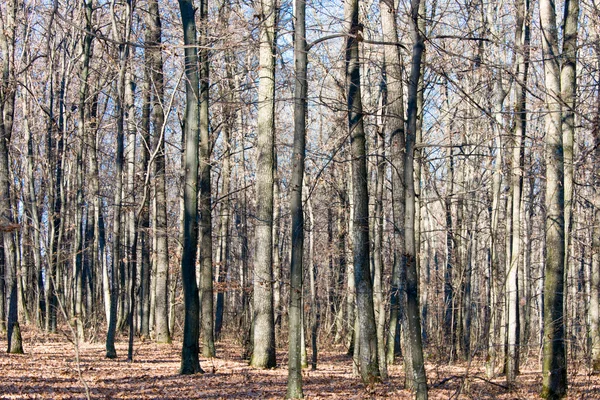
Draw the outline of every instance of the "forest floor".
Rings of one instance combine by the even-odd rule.
[[[287,359],[283,349],[278,350],[279,367],[271,370],[258,370],[250,368],[240,355],[240,346],[229,339],[217,345],[218,358],[200,360],[205,374],[181,377],[178,373],[181,342],[175,342],[171,345],[158,345],[150,341],[136,341],[134,363],[126,362],[127,345],[125,336],[117,344],[118,360],[105,359],[103,342],[80,345],[80,364],[76,360],[74,347],[67,333],[47,335],[24,328],[24,355],[10,355],[0,350],[0,399],[59,399],[86,398],[86,385],[91,399],[283,399],[286,393]],[[536,366],[524,365],[514,390],[507,392],[503,377],[487,381],[481,361],[469,364],[441,365],[428,363],[427,368],[431,399],[537,399],[541,386],[541,372]],[[411,393],[403,389],[404,374],[400,365],[390,366],[388,380],[369,388],[352,375],[352,364],[342,348],[321,352],[317,370],[306,369],[303,374],[305,399],[377,399],[382,398],[411,399]],[[586,369],[569,366],[569,399],[600,399],[600,376],[588,374]],[[4,336],[0,340],[0,349],[6,349],[6,340]]]

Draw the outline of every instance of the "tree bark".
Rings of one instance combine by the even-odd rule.
[[[165,141],[161,139],[163,126],[165,122],[164,112],[164,87],[163,64],[161,47],[162,39],[162,26],[160,12],[157,0],[150,0],[149,5],[149,11],[147,17],[147,33],[148,49],[147,47],[151,84],[151,100],[152,132],[153,148],[156,154],[154,161],[154,184],[156,223],[153,227],[156,244],[155,260],[154,264],[156,285],[155,294],[155,309],[154,326],[157,343],[171,343],[171,338],[169,330],[168,305],[169,269],[167,212],[166,184],[165,171],[166,167],[165,152]]]
[[[184,195],[182,263],[181,267],[185,309],[183,339],[180,374],[188,374],[203,373],[199,361],[199,318],[200,308],[195,269],[196,259],[198,231],[197,218],[198,194],[198,151],[200,124],[200,111],[198,101],[200,97],[199,83],[200,77],[198,64],[197,35],[193,0],[179,0],[185,47],[184,51],[185,57],[184,61],[186,82],[186,104],[183,136],[185,141],[184,158]]]
[[[507,370],[506,377],[508,385],[513,385],[519,372],[520,344],[519,287],[523,282],[519,283],[519,274],[521,255],[521,211],[524,168],[524,143],[526,136],[527,121],[526,106],[526,92],[529,64],[529,46],[530,38],[529,27],[530,21],[529,0],[518,0],[516,6],[516,27],[515,40],[517,65],[515,91],[514,95],[515,101],[514,114],[515,122],[512,143],[511,166],[512,164],[510,183],[512,192],[511,207],[512,222],[511,245],[508,255],[510,262],[507,273],[506,290],[508,322],[507,337]]]
[[[124,150],[125,110],[125,92],[127,63],[129,58],[129,47],[128,42],[131,25],[132,13],[131,2],[128,0],[125,14],[125,37],[120,37],[116,25],[116,16],[113,8],[113,35],[115,40],[119,40],[119,74],[117,84],[117,95],[115,100],[117,111],[117,123],[115,183],[114,198],[113,225],[112,270],[111,279],[111,297],[110,316],[106,342],[106,358],[116,358],[117,354],[114,343],[117,326],[117,301],[119,300],[121,311],[125,305],[124,271],[125,267],[122,255],[122,236],[121,227]],[[120,285],[116,279],[118,273],[121,283]]]
[[[214,341],[213,272],[212,227],[211,174],[211,165],[210,161],[211,147],[209,136],[209,77],[208,30],[208,0],[201,0],[199,10],[200,35],[199,44],[199,61],[200,95],[199,99],[200,115],[200,143],[199,188],[200,194],[199,207],[200,217],[198,222],[199,226],[199,257],[201,278],[200,285],[201,327],[202,345],[202,353],[204,357],[214,357],[216,353]]]
[[[18,318],[17,299],[17,269],[16,248],[14,236],[15,224],[11,201],[11,182],[9,149],[12,135],[16,93],[14,62],[16,31],[17,1],[10,1],[7,5],[5,18],[0,18],[0,51],[3,56],[1,64],[2,70],[2,80],[0,84],[0,223],[2,227],[4,261],[6,285],[8,292],[7,339],[8,346],[7,353],[23,353]]]
[[[403,65],[399,47],[395,46],[383,46],[384,53],[387,95],[385,97],[384,111],[385,127],[390,133],[390,151],[391,166],[394,251],[392,276],[391,281],[390,318],[386,356],[388,365],[393,363],[399,337],[398,322],[401,309],[402,293],[400,293],[400,279],[401,271],[404,267],[403,257],[404,247],[404,163],[403,154],[405,147],[405,134],[404,103],[402,77]],[[396,22],[397,14],[397,3],[392,0],[380,1],[380,10],[383,38],[387,42],[398,43],[398,35]]]
[[[427,399],[427,380],[425,372],[422,344],[418,284],[418,277],[416,261],[417,254],[415,229],[415,208],[416,202],[414,186],[414,157],[418,110],[417,106],[419,79],[421,72],[421,64],[424,47],[424,33],[420,31],[419,19],[426,17],[420,14],[420,0],[411,0],[410,32],[413,43],[410,78],[408,92],[407,114],[408,118],[404,164],[405,198],[405,229],[406,245],[404,253],[406,261],[407,281],[406,279],[407,305],[408,335],[412,360],[414,386],[417,399]]]
[[[256,246],[253,286],[253,350],[250,365],[257,368],[272,368],[276,366],[274,317],[273,302],[272,241],[273,217],[274,148],[275,128],[274,124],[275,74],[275,54],[278,8],[275,0],[262,0],[259,6],[260,29],[259,72],[257,143],[258,156],[256,177],[257,207],[256,213],[257,217],[255,230]]]
[[[302,335],[302,312],[304,233],[303,207],[302,203],[305,155],[307,100],[307,66],[308,62],[306,47],[306,0],[295,0],[294,62],[295,68],[294,109],[294,144],[292,158],[292,167],[290,209],[292,219],[291,228],[290,292],[288,317],[289,333],[289,352],[287,391],[286,398],[303,398],[302,381],[301,347]]]
[[[358,366],[362,380],[366,383],[372,383],[381,379],[377,357],[377,341],[373,299],[373,286],[370,273],[369,250],[369,221],[366,156],[366,139],[364,127],[360,80],[359,37],[362,33],[362,27],[359,23],[358,0],[346,0],[344,13],[346,26],[346,30],[349,34],[346,40],[345,54],[346,64],[346,78],[348,121],[351,140],[353,197],[354,197],[354,219],[353,223],[354,249],[354,277],[356,289],[358,324],[359,332],[355,332],[359,340],[354,342],[359,349]]]
[[[564,164],[562,126],[562,109],[560,99],[561,88],[560,81],[560,58],[555,4],[549,0],[540,0],[540,19],[542,31],[542,48],[544,56],[544,65],[546,96],[546,150],[545,154],[546,170],[546,255],[544,293],[544,312],[543,377],[542,398],[557,399],[565,396],[567,388],[567,374],[564,335],[564,317],[563,313],[564,287],[565,236],[564,225]]]

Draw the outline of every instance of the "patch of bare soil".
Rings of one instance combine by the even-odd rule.
[[[105,359],[104,343],[80,344],[80,363],[76,362],[74,347],[65,334],[47,335],[25,331],[24,340],[25,355],[10,355],[0,351],[0,399],[78,399],[86,397],[86,385],[91,398],[100,399],[282,399],[286,394],[287,357],[282,348],[278,350],[279,367],[272,370],[258,370],[250,368],[246,362],[240,358],[240,346],[229,340],[218,343],[218,358],[201,360],[201,366],[207,373],[193,376],[178,376],[181,342],[170,345],[157,345],[150,341],[136,342],[134,363],[126,362],[126,341],[123,336],[117,346],[118,360]],[[486,380],[482,363],[475,362],[470,365],[427,365],[431,399],[537,399],[541,385],[541,372],[533,365],[524,367],[515,388],[508,392],[502,377],[492,380]],[[382,398],[411,399],[411,393],[403,388],[404,376],[401,364],[389,367],[390,379],[373,387],[365,387],[352,373],[352,362],[342,349],[320,353],[318,370],[304,370],[304,391],[306,399],[378,399]],[[572,368],[569,373],[570,384],[569,399],[600,399],[600,378]],[[0,341],[0,349],[7,348],[4,336]],[[79,370],[83,380],[79,379]]]

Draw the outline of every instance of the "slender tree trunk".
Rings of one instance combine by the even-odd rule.
[[[376,320],[378,355],[378,361],[382,379],[387,379],[387,369],[385,341],[385,305],[383,300],[384,296],[383,279],[384,270],[383,259],[383,239],[384,219],[383,200],[385,172],[385,134],[381,125],[377,131],[377,163],[374,212],[375,216],[374,232],[373,265],[374,307]]]
[[[408,335],[412,360],[414,386],[417,399],[427,399],[427,379],[425,373],[422,343],[418,286],[418,277],[416,261],[417,253],[415,238],[415,208],[416,202],[414,186],[414,156],[418,109],[417,104],[419,80],[424,43],[424,33],[420,31],[419,19],[426,17],[420,14],[420,0],[411,0],[411,7],[410,30],[413,43],[410,78],[409,82],[407,114],[408,118],[406,142],[404,178],[405,182],[405,229],[406,245],[404,253],[406,260],[407,282],[407,305]]]
[[[149,47],[147,48],[149,65],[148,66],[151,72],[151,93],[152,137],[154,150],[156,154],[154,161],[154,184],[156,224],[153,225],[156,244],[156,251],[154,257],[154,264],[156,288],[155,293],[155,310],[154,325],[157,343],[171,343],[171,338],[169,330],[168,305],[169,268],[166,184],[165,171],[166,167],[165,152],[165,141],[161,139],[163,127],[165,122],[164,111],[164,88],[163,65],[161,46],[162,40],[162,26],[159,8],[157,0],[150,0],[149,5],[149,12],[147,18],[147,39]]]
[[[398,324],[401,307],[400,278],[401,272],[404,268],[403,256],[404,248],[404,166],[403,153],[405,148],[404,107],[402,76],[403,65],[399,47],[395,46],[384,46],[384,51],[387,95],[385,97],[385,127],[390,133],[392,192],[394,251],[391,283],[390,316],[389,330],[387,343],[386,360],[388,364],[392,364],[396,353],[396,344],[399,340],[399,333]],[[380,11],[383,36],[385,42],[398,43],[398,35],[396,22],[397,14],[397,4],[394,0],[380,1]]]
[[[579,0],[566,0],[564,4],[562,25],[563,35],[561,54],[561,69],[560,74],[561,96],[563,107],[562,129],[564,162],[564,191],[565,225],[564,229],[565,237],[565,274],[569,275],[569,271],[574,272],[576,268],[571,256],[573,216],[574,180],[574,150],[575,128],[576,86],[577,81],[576,72],[577,41],[578,33]],[[565,310],[565,318],[569,318],[568,322],[574,339],[575,335],[576,315]],[[576,305],[576,299],[572,296],[571,303]],[[571,349],[575,344],[575,340],[571,340]]]
[[[89,90],[88,85],[89,69],[93,36],[91,32],[93,8],[91,0],[86,0],[84,4],[84,13],[86,24],[86,32],[82,45],[82,53],[83,55],[82,66],[80,73],[81,79],[81,85],[79,93],[79,113],[78,130],[80,143],[77,151],[76,168],[77,192],[76,196],[75,225],[75,252],[74,257],[75,279],[75,310],[74,319],[78,340],[84,340],[83,322],[83,292],[84,288],[83,275],[83,256],[82,258],[84,236],[83,227],[83,150],[87,135],[86,130],[87,123],[86,114],[86,102]]]
[[[258,138],[257,183],[257,218],[255,230],[256,244],[256,250],[253,285],[253,351],[250,364],[254,367],[261,368],[273,368],[276,364],[273,301],[272,242],[273,216],[274,149],[275,128],[274,124],[275,74],[275,54],[278,8],[275,0],[262,0],[259,7],[260,29],[260,49],[259,62],[260,66],[258,100],[258,119],[257,134]]]
[[[226,97],[230,103],[225,105],[223,110],[224,116],[223,139],[224,146],[223,155],[221,201],[219,230],[218,249],[216,263],[218,272],[216,278],[219,285],[217,292],[216,299],[215,330],[215,339],[219,339],[221,335],[225,305],[225,299],[226,289],[223,285],[229,273],[229,244],[230,238],[229,231],[231,208],[230,192],[232,147],[231,132],[235,125],[235,113],[230,104],[233,104],[234,100],[233,92],[234,88],[232,83],[230,83]],[[233,82],[233,67],[229,64],[226,69],[229,81]],[[231,57],[227,54],[226,59],[229,63]]]
[[[545,296],[544,307],[543,381],[542,398],[557,399],[565,396],[567,388],[567,373],[564,335],[565,335],[563,310],[564,288],[565,233],[564,228],[564,169],[562,123],[562,109],[560,100],[560,58],[555,4],[549,0],[540,0],[540,19],[542,31],[542,48],[544,56],[544,64],[547,114],[546,119],[546,151],[545,155],[546,169],[546,255],[544,292]]]
[[[128,43],[132,14],[131,4],[128,0],[125,18],[126,23],[125,30],[125,38],[121,38],[119,46],[119,72],[116,102],[117,118],[116,159],[113,222],[113,237],[111,287],[111,297],[110,316],[106,342],[106,358],[117,358],[117,353],[114,345],[117,326],[117,302],[120,298],[119,302],[122,309],[125,305],[124,298],[125,293],[124,282],[124,274],[125,268],[121,250],[122,242],[121,222],[122,212],[122,197],[124,150],[125,110],[125,91],[127,63],[129,58],[129,48]],[[119,37],[115,21],[113,35],[117,41]],[[120,286],[116,278],[118,271],[121,281]],[[113,8],[113,18],[116,19]]]
[[[499,316],[498,307],[498,300],[499,294],[497,289],[500,265],[499,252],[499,230],[498,226],[499,220],[502,173],[502,147],[501,134],[503,131],[503,121],[502,116],[503,104],[508,92],[504,90],[502,81],[501,80],[496,83],[494,90],[494,140],[493,145],[495,148],[493,173],[492,182],[492,201],[490,213],[490,245],[489,278],[488,286],[489,298],[488,302],[490,310],[489,317],[488,341],[487,348],[486,375],[490,378],[494,377],[496,372],[497,347],[499,342],[498,335],[498,320]]]
[[[593,214],[594,228],[592,234],[592,252],[590,270],[590,298],[589,311],[591,356],[592,370],[595,372],[600,372],[600,87],[596,94],[596,114],[592,131],[594,138],[594,169],[593,180],[594,184],[593,199]],[[600,55],[600,44],[598,35],[596,38],[596,56]],[[600,77],[600,58],[598,58],[598,77]]]
[[[204,357],[214,357],[216,353],[214,341],[213,272],[212,227],[211,174],[211,165],[210,161],[211,145],[209,137],[209,80],[208,27],[208,0],[201,0],[199,9],[200,13],[199,17],[200,29],[199,49],[200,95],[199,101],[200,113],[200,141],[199,190],[200,194],[199,207],[200,217],[198,222],[199,228],[199,257],[201,278],[200,285],[201,327],[202,345],[202,353]]]
[[[370,271],[369,254],[369,219],[366,156],[366,139],[364,127],[360,80],[360,70],[358,36],[362,33],[362,27],[359,23],[358,0],[346,0],[344,12],[347,32],[351,34],[346,40],[345,54],[346,62],[346,81],[349,130],[351,138],[351,147],[353,171],[352,176],[354,204],[354,221],[353,225],[354,247],[354,277],[356,288],[358,323],[359,331],[354,333],[359,336],[355,344],[359,349],[358,365],[363,382],[368,383],[379,380],[380,375],[377,357],[377,341],[373,299],[373,288]]]
[[[200,110],[198,101],[200,97],[199,83],[200,77],[198,63],[197,35],[193,0],[179,0],[184,38],[185,49],[186,103],[183,134],[185,142],[184,157],[184,206],[182,263],[181,267],[185,309],[183,340],[180,374],[188,374],[203,373],[199,363],[199,320],[200,306],[195,271],[198,231],[197,218],[198,194],[198,154],[200,126]]]
[[[529,58],[529,46],[530,38],[529,27],[530,21],[529,0],[518,0],[516,6],[517,10],[515,42],[517,43],[516,52],[517,65],[515,91],[514,95],[515,99],[515,129],[513,134],[511,162],[512,168],[510,181],[512,193],[511,206],[512,225],[511,245],[509,253],[510,259],[509,267],[507,274],[506,290],[508,322],[507,351],[507,372],[506,377],[508,385],[513,385],[519,372],[520,344],[519,287],[524,282],[518,283],[521,255],[521,211],[524,168],[524,142],[526,135],[527,122],[526,107],[526,90],[528,78]]]
[[[0,19],[0,50],[3,57],[0,65],[2,69],[2,80],[0,84],[0,222],[2,226],[3,246],[6,286],[8,290],[7,340],[8,344],[7,353],[23,353],[18,317],[17,300],[17,261],[14,234],[15,226],[11,201],[11,181],[9,151],[13,127],[13,122],[15,107],[16,90],[14,70],[14,58],[16,34],[17,1],[10,1],[7,7],[5,17]]]
[[[306,0],[295,0],[294,62],[295,66],[294,111],[294,144],[292,158],[291,194],[290,199],[291,233],[290,287],[288,319],[289,333],[289,350],[287,392],[286,397],[291,399],[303,397],[302,378],[301,346],[302,338],[302,311],[304,234],[303,205],[302,201],[304,172],[307,104],[307,72],[306,25],[305,19],[306,11]]]

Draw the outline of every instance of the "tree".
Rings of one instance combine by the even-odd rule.
[[[547,113],[546,118],[546,246],[544,297],[544,331],[543,354],[543,380],[542,397],[549,399],[559,399],[566,395],[567,379],[563,306],[564,298],[564,271],[565,249],[564,218],[564,157],[563,152],[561,91],[560,80],[560,56],[555,4],[548,0],[541,0],[540,5],[540,17],[542,33],[542,46],[544,57],[544,65]]]
[[[304,232],[303,197],[303,184],[305,164],[307,97],[307,65],[306,20],[306,0],[295,0],[294,51],[295,75],[294,100],[294,145],[292,157],[293,166],[292,177],[292,195],[290,201],[290,212],[292,217],[291,234],[292,244],[290,270],[289,330],[289,356],[288,369],[287,398],[303,398],[302,381],[301,347],[303,277]]]
[[[346,0],[344,12],[347,36],[345,50],[348,124],[351,141],[352,167],[352,178],[354,205],[353,233],[354,241],[354,278],[356,290],[357,308],[358,319],[357,324],[359,331],[354,333],[359,337],[355,342],[359,352],[358,365],[363,382],[368,383],[379,380],[380,374],[378,363],[377,341],[373,299],[373,286],[370,273],[369,250],[369,220],[366,159],[366,139],[364,126],[360,79],[359,41],[362,30],[358,17],[358,0]]]
[[[199,100],[200,114],[200,124],[199,128],[200,140],[200,152],[199,189],[200,193],[199,210],[200,214],[199,227],[200,252],[199,256],[200,268],[200,295],[201,319],[201,331],[203,340],[202,353],[204,357],[214,357],[216,353],[214,342],[213,289],[212,223],[211,182],[211,173],[210,154],[211,146],[209,136],[209,81],[208,38],[208,0],[201,0],[199,10],[199,22],[201,26],[199,42],[199,60],[200,96]]]
[[[410,31],[413,44],[408,94],[407,113],[407,127],[404,160],[405,206],[405,246],[404,253],[407,275],[406,285],[407,297],[407,306],[408,334],[414,378],[414,386],[417,399],[427,399],[427,381],[425,373],[422,343],[418,287],[418,279],[416,260],[417,256],[415,226],[415,209],[416,201],[414,185],[414,157],[418,110],[417,106],[419,79],[421,72],[421,64],[424,47],[424,34],[420,30],[419,19],[424,18],[420,13],[420,0],[412,0],[410,10]]]
[[[162,31],[161,18],[157,0],[150,0],[148,4],[146,46],[147,67],[149,71],[149,90],[152,124],[152,147],[156,153],[154,161],[154,183],[156,223],[152,228],[156,239],[155,269],[156,277],[156,301],[155,322],[156,342],[161,343],[170,343],[171,339],[169,329],[167,297],[168,293],[169,271],[168,240],[167,201],[165,189],[165,141],[161,139],[165,121],[164,112],[164,87],[163,64],[161,45],[162,41]],[[150,146],[150,142],[145,145]]]
[[[256,240],[253,287],[253,300],[254,310],[251,366],[259,368],[272,368],[276,366],[275,342],[275,333],[273,301],[272,241],[273,221],[274,147],[275,128],[274,124],[275,74],[275,58],[278,8],[275,0],[262,0],[259,5],[258,13],[260,22],[259,79],[258,100],[257,145],[258,157],[257,161],[256,184],[257,202],[255,236]]]
[[[8,295],[7,352],[12,353],[23,353],[17,307],[17,269],[16,250],[14,235],[15,226],[11,201],[11,186],[9,150],[13,128],[16,92],[14,63],[16,32],[17,1],[11,1],[7,4],[3,15],[0,7],[0,47],[3,55],[1,64],[2,70],[2,81],[0,85],[0,223],[2,227],[3,246],[2,250]]]
[[[111,10],[113,22],[113,39],[118,42],[119,71],[117,83],[117,93],[115,101],[117,110],[116,165],[115,175],[116,183],[114,195],[113,233],[111,288],[110,317],[106,340],[106,358],[116,358],[117,354],[114,343],[117,326],[117,301],[118,298],[122,312],[125,306],[125,292],[124,288],[125,276],[125,265],[122,254],[122,234],[121,230],[122,210],[122,195],[123,177],[125,118],[125,91],[127,67],[129,56],[129,41],[133,11],[131,1],[127,1],[124,18],[125,22],[124,32],[126,36],[121,36],[117,28],[115,11],[113,2]],[[118,273],[120,284],[116,279]]]
[[[403,262],[404,240],[404,164],[403,153],[405,145],[405,130],[403,86],[402,79],[402,60],[399,46],[388,45],[383,47],[384,53],[385,83],[386,93],[384,97],[384,108],[385,129],[389,131],[391,152],[390,156],[391,162],[393,220],[394,245],[393,268],[391,286],[390,313],[389,333],[387,344],[387,363],[392,364],[394,359],[396,338],[399,334],[397,329],[401,302],[400,283],[401,269],[405,268]],[[398,43],[397,22],[397,5],[395,1],[380,1],[380,7],[381,21],[384,41],[392,43]]]
[[[198,231],[197,218],[198,194],[198,151],[200,123],[200,114],[199,101],[200,97],[197,40],[197,35],[193,0],[179,0],[184,39],[184,58],[186,85],[186,103],[183,134],[185,146],[184,153],[184,198],[182,263],[181,268],[185,310],[183,340],[180,374],[188,374],[203,373],[199,361],[199,298],[195,271]]]
[[[507,273],[506,296],[508,300],[508,333],[507,372],[506,377],[509,385],[513,385],[519,370],[519,347],[521,342],[519,320],[519,289],[518,274],[521,255],[521,211],[524,168],[524,144],[526,136],[527,119],[526,112],[526,92],[529,64],[529,49],[530,39],[529,26],[530,22],[529,1],[517,1],[517,11],[515,39],[515,44],[517,64],[515,92],[515,114],[514,131],[512,140],[511,177],[510,181],[512,192],[511,206],[512,224],[511,246],[507,248],[507,257],[510,261],[509,269]],[[528,284],[521,281],[521,285]]]

